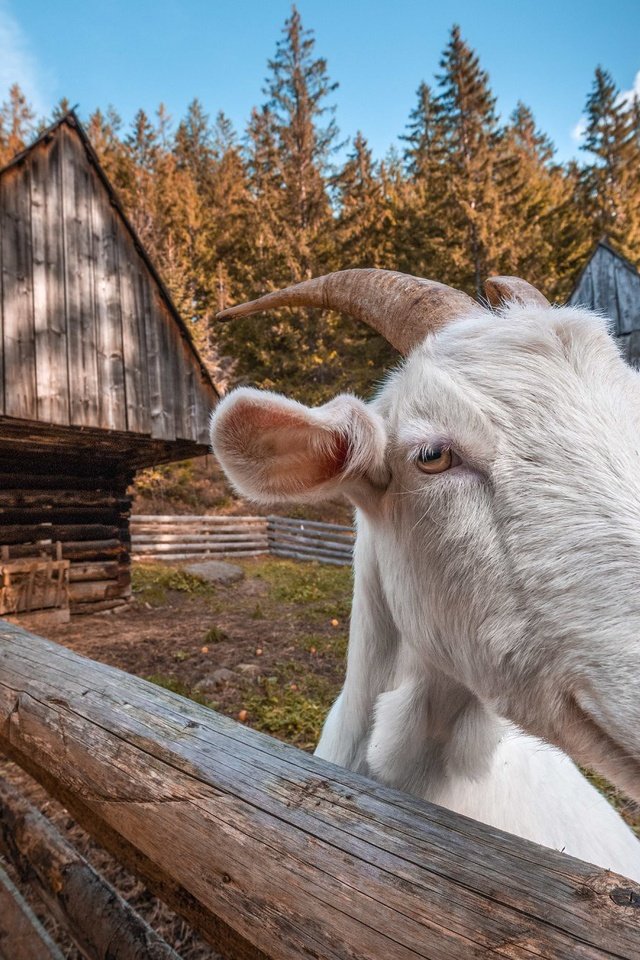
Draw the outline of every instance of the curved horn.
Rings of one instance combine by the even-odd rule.
[[[284,306],[307,306],[331,309],[343,312],[370,325],[404,356],[428,334],[452,320],[481,309],[470,297],[459,291],[440,283],[396,272],[377,269],[350,269],[315,278],[266,295],[251,302],[225,309],[217,315],[218,319],[225,320]]]
[[[516,277],[507,276],[489,277],[484,283],[484,287],[487,298],[492,307],[498,307],[506,303],[513,302],[523,305],[550,306],[549,301],[531,284],[526,281]]]

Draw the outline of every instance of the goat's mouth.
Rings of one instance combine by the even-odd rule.
[[[579,701],[579,697],[572,695],[568,698],[561,727],[555,740],[558,746],[562,749],[577,763],[601,773],[636,802],[640,804],[640,755],[630,752],[628,746],[621,744],[614,734],[604,727],[601,720],[595,718]]]

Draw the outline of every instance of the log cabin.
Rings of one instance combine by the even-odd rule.
[[[616,339],[627,362],[636,368],[640,368],[640,275],[634,265],[617,251],[607,240],[603,239],[598,244],[580,274],[569,300],[571,305],[581,305],[597,311],[611,320],[611,332]]]
[[[72,112],[60,119],[0,172],[0,616],[45,609],[58,611],[57,619],[124,606],[130,594],[129,485],[140,468],[208,453],[208,417],[217,400],[216,389],[185,324],[131,225],[76,115]]]

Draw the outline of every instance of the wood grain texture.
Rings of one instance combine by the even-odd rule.
[[[640,332],[640,275],[633,265],[623,257],[606,242],[600,242],[580,275],[569,300],[569,305],[580,305],[599,312],[610,320],[612,334],[617,338],[621,338],[621,345],[626,359],[634,366],[639,366],[640,354],[635,342],[631,343],[629,338]]]
[[[58,922],[62,925],[87,960],[180,960],[178,954],[150,928],[146,922],[124,901],[117,892],[80,854],[33,805],[26,801],[10,783],[0,778],[0,850],[25,882],[30,882]]]
[[[5,751],[56,791],[99,839],[115,850],[218,946],[224,941],[228,959],[330,960],[458,960],[482,957],[567,960],[638,958],[640,918],[636,909],[615,903],[615,890],[633,887],[630,881],[378,785],[251,730],[184,699],[4,623],[0,627],[0,743]]]
[[[101,427],[114,430],[127,430],[122,316],[119,281],[118,242],[117,217],[95,172],[91,171],[90,180],[92,195],[91,215],[92,219],[92,241],[95,254],[95,275],[94,292],[95,300],[97,365],[98,371],[98,422]]]
[[[34,153],[30,159],[31,181],[31,232],[33,267],[33,309],[34,319],[38,420],[67,425],[70,421],[65,293],[64,246],[62,186],[62,152],[60,139],[54,139],[40,150]]]
[[[39,138],[36,143],[0,173],[0,412],[21,420],[59,425],[68,424],[171,442],[189,443],[207,451],[209,414],[217,400],[217,392],[196,351],[187,326],[178,315],[160,278],[146,255],[75,116],[71,113]],[[176,445],[169,459],[191,455]]]
[[[31,909],[0,864],[0,960],[64,960],[63,955],[48,935]]]
[[[0,179],[0,234],[2,249],[2,304],[3,322],[4,412],[9,416],[20,418],[37,418],[37,402],[32,260],[30,206],[30,168],[25,163]]]
[[[91,224],[91,176],[82,147],[74,133],[62,127],[62,157],[63,224],[65,251],[65,278],[70,405],[70,422],[79,426],[99,425],[97,342],[94,290],[96,254],[93,248]]]

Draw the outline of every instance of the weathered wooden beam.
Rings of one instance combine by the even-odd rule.
[[[0,864],[0,960],[64,960],[63,955],[47,933],[44,928]]]
[[[103,561],[101,562],[77,563],[72,564],[69,571],[69,582],[108,580],[120,578],[122,574],[121,565],[116,561]],[[124,568],[128,580],[129,578],[129,571]]]
[[[94,581],[77,581],[69,583],[68,592],[71,605],[78,603],[104,601],[131,596],[131,587],[129,583],[121,583],[118,579],[110,580],[101,579]]]
[[[101,600],[90,602],[70,602],[70,611],[75,616],[106,612],[126,605],[129,600],[122,598],[118,598],[107,600]]]
[[[638,910],[620,904],[640,897],[637,885],[606,871],[527,842],[371,782],[244,727],[209,710],[113,668],[93,662],[9,624],[0,624],[0,747],[55,792],[90,831],[125,860],[231,960],[355,960],[476,960],[479,956],[531,960],[637,959],[640,934]]]
[[[30,525],[3,525],[0,529],[0,544],[14,545],[45,540],[68,542],[72,541],[116,539],[118,535],[118,527],[114,525],[92,524],[45,524]]]
[[[112,508],[118,511],[126,510],[130,508],[132,500],[130,496],[117,495],[113,490],[92,489],[76,490],[65,487],[58,489],[9,489],[0,487],[0,510],[50,508],[53,503],[58,508]],[[116,483],[112,480],[112,488],[116,488]],[[16,480],[15,474],[13,478],[14,484]]]
[[[31,883],[52,914],[63,926],[87,960],[108,960],[113,957],[123,960],[180,960],[178,955],[120,896],[117,892],[56,829],[53,825],[8,782],[0,777],[0,850],[16,869],[23,880]]]
[[[119,539],[113,539],[94,541],[70,541],[61,544],[62,558],[77,561],[87,560],[89,561],[106,559],[126,555],[126,549]],[[57,547],[55,541],[50,543],[26,544],[21,543],[9,545],[9,558],[14,559],[42,555],[56,557]],[[0,543],[3,541],[0,532]]]

